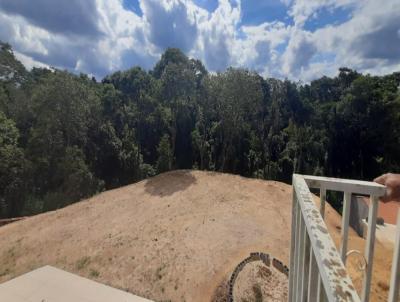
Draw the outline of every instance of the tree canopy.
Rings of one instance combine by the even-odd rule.
[[[253,71],[231,68],[217,74],[209,73],[200,61],[189,58],[178,49],[167,49],[153,70],[146,71],[138,67],[116,72],[106,77],[100,82],[83,74],[77,75],[65,71],[33,68],[30,72],[14,57],[10,44],[0,43],[0,218],[33,214],[62,207],[103,190],[125,185],[171,169],[197,169],[227,172],[252,177],[290,182],[292,173],[321,175],[369,180],[384,172],[400,170],[400,72],[384,76],[364,75],[347,68],[341,68],[335,78],[323,77],[306,84],[263,77]]]

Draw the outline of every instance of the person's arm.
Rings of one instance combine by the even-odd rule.
[[[387,173],[380,176],[374,179],[374,181],[387,187],[386,194],[381,199],[383,202],[396,201],[400,202],[400,174]]]

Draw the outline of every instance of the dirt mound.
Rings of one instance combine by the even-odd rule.
[[[258,251],[277,255],[283,262],[288,263],[290,239],[291,186],[278,182],[249,179],[227,174],[193,171],[174,171],[131,185],[106,192],[60,210],[35,216],[0,228],[0,283],[18,275],[47,264],[72,272],[153,300],[190,301],[210,301],[220,284],[226,282],[236,265],[253,251]],[[391,255],[378,244],[378,254],[375,267],[380,275],[374,282],[388,282]],[[329,228],[337,236],[341,218],[329,207],[327,217]],[[363,240],[351,233],[350,248],[362,249]],[[376,284],[372,301],[378,301],[387,293]],[[356,261],[350,260],[350,267]]]

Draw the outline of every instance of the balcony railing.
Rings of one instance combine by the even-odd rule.
[[[289,289],[289,302],[306,301],[361,301],[366,302],[370,301],[370,292],[373,262],[376,222],[379,196],[384,195],[386,188],[378,183],[302,175],[293,174],[293,195],[291,241]],[[350,204],[352,194],[360,194],[369,195],[371,200],[369,209],[368,224],[368,231],[364,254],[365,260],[364,278],[360,298],[345,267],[346,259],[348,253],[347,249],[349,226]],[[343,212],[342,218],[340,250],[337,250],[324,221],[326,193],[328,191],[339,191],[344,193]],[[399,216],[392,267],[392,272],[389,295],[389,302],[398,302],[400,275],[400,210]],[[320,190],[320,208],[318,209],[309,188]]]

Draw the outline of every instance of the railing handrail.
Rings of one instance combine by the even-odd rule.
[[[373,182],[357,180],[346,179],[342,179],[326,177],[306,175],[302,175],[306,182],[309,188],[320,188],[322,187],[327,190],[346,192],[350,192],[356,194],[373,195],[379,197],[385,195],[386,187],[380,184]]]
[[[326,298],[330,301],[360,301],[360,300],[349,276],[333,241],[329,234],[327,227],[320,213],[315,204],[311,193],[304,177],[296,174],[293,177],[293,185],[295,197],[297,200],[304,220],[311,246],[310,250],[314,255],[320,276],[322,280],[322,284],[325,290]],[[307,278],[310,276],[301,276],[300,269],[296,269],[291,260],[291,271],[290,290],[294,291],[294,283],[302,282],[304,281],[296,281],[292,279]],[[296,250],[296,244],[292,238],[293,252]],[[289,296],[296,299],[299,293],[294,295],[290,293]],[[310,263],[305,260],[304,262],[297,265],[307,265]],[[300,220],[291,227],[299,226]],[[309,255],[303,252],[304,260]],[[301,295],[303,295],[306,289],[303,286]],[[299,240],[297,247],[301,248]],[[316,286],[311,284],[308,286]],[[299,301],[303,301],[301,297]],[[301,253],[301,250],[296,251]]]

